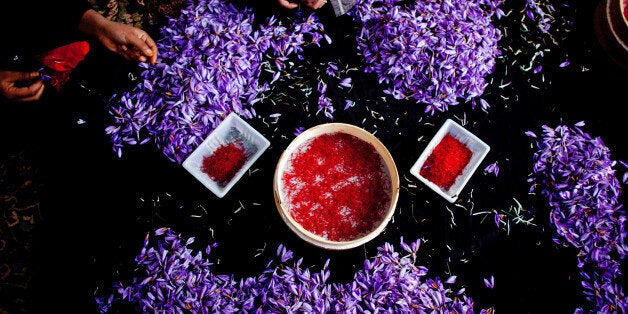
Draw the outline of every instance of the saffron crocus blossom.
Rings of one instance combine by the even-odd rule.
[[[160,60],[156,65],[142,64],[144,69],[135,87],[119,96],[114,94],[111,112],[113,123],[105,130],[111,137],[114,149],[120,156],[124,146],[148,143],[151,139],[169,160],[180,164],[229,113],[234,112],[247,119],[256,115],[253,105],[259,100],[262,93],[269,90],[269,83],[260,82],[260,73],[264,70],[280,74],[291,57],[299,58],[305,46],[318,44],[323,28],[314,15],[298,17],[289,27],[283,26],[274,16],[254,27],[253,9],[248,7],[236,7],[231,1],[209,0],[189,1],[177,19],[171,19],[160,29],[162,36],[157,43],[160,53]]]
[[[493,72],[496,58],[501,53],[497,46],[502,33],[492,25],[492,17],[501,15],[500,0],[447,0],[449,1],[358,0],[354,9],[350,12],[361,28],[357,40],[357,47],[363,58],[365,65],[364,72],[375,73],[379,83],[385,86],[385,92],[396,99],[412,99],[425,104],[425,111],[433,114],[438,111],[446,111],[450,105],[457,105],[461,99],[467,101],[483,94],[485,88],[488,84],[485,77]]]
[[[551,1],[540,0],[542,1],[534,0],[526,0],[523,11],[526,18],[536,22],[536,24],[541,32],[548,34],[551,28],[554,18],[553,16],[556,12],[555,6],[554,6]]]
[[[492,275],[488,278],[483,279],[485,286],[490,289],[493,289],[495,285],[494,279],[494,275],[493,277]]]
[[[304,266],[302,258],[297,258],[294,253],[283,245],[278,246],[275,260],[270,261],[259,275],[240,279],[231,274],[217,274],[212,270],[213,263],[207,258],[215,245],[211,245],[203,252],[195,252],[190,247],[195,238],[184,238],[170,229],[160,227],[152,238],[147,235],[142,249],[135,259],[138,275],[128,283],[121,281],[115,284],[113,294],[96,298],[101,314],[109,311],[118,302],[130,303],[143,313],[297,313],[353,313],[376,312],[413,313],[419,312],[474,313],[474,301],[464,294],[464,288],[452,290],[455,280],[455,275],[444,282],[437,278],[427,278],[428,268],[416,264],[416,258],[421,242],[406,243],[401,239],[401,250],[396,250],[389,242],[379,247],[376,256],[365,260],[363,269],[356,272],[352,281],[345,283],[328,282],[330,277],[329,260],[318,271]],[[493,309],[481,309],[478,313],[488,313]]]
[[[487,174],[492,174],[497,177],[499,172],[499,167],[497,162],[495,162],[490,164],[484,168],[484,173]]]
[[[622,183],[624,184],[628,184],[628,171],[625,170],[628,169],[628,163],[625,162],[620,160],[619,162],[622,167],[623,167],[624,171],[624,173],[622,177]]]
[[[293,134],[296,136],[300,135],[304,130],[305,132],[305,128],[303,127],[298,127],[294,130]]]
[[[525,133],[536,139],[537,150],[533,156],[533,172],[528,180],[531,184],[531,191],[538,191],[548,200],[551,210],[549,218],[556,233],[553,238],[556,243],[565,246],[571,246],[578,249],[578,264],[585,296],[592,303],[590,312],[614,312],[625,313],[628,309],[628,302],[623,291],[623,278],[621,262],[626,256],[628,248],[626,244],[626,215],[619,200],[621,189],[613,168],[617,163],[611,159],[609,148],[605,146],[601,138],[592,136],[580,129],[585,124],[580,122],[571,127],[562,124],[554,128],[544,125],[542,135],[538,137],[530,131]]]

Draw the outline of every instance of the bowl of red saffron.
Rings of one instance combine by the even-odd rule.
[[[394,213],[399,193],[399,178],[395,162],[386,147],[371,133],[354,125],[342,123],[326,123],[311,128],[303,132],[292,141],[281,155],[275,170],[273,189],[276,204],[280,215],[289,228],[299,237],[313,245],[330,250],[341,250],[353,248],[370,241],[383,231]]]
[[[260,133],[244,120],[234,113],[230,113],[183,162],[183,167],[218,197],[222,198],[235,184],[269,146],[270,142]]]
[[[451,119],[447,119],[426,147],[410,170],[411,174],[415,176],[433,190],[451,203],[456,201],[460,193],[491,148],[475,135]]]

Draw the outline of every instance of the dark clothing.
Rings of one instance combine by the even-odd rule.
[[[52,1],[41,0],[31,1],[20,0],[16,1],[5,1],[0,12],[0,37],[2,41],[0,48],[0,68],[20,70],[25,67],[27,71],[33,64],[33,57],[36,55],[71,42],[81,38],[78,29],[80,20],[84,12],[91,7],[87,1],[80,0]]]
[[[0,11],[0,37],[3,41],[0,45],[0,69],[18,71],[38,71],[41,66],[36,60],[35,56],[52,49],[83,38],[78,29],[81,18],[84,12],[90,8],[88,2],[83,0],[68,0],[63,2],[43,0],[27,1],[19,0],[17,1],[6,1]],[[0,96],[0,125],[2,133],[0,137],[6,145],[1,149],[10,150],[13,143],[34,148],[41,147],[38,139],[43,138],[39,130],[58,124],[54,120],[54,115],[59,109],[43,104],[49,101],[51,88],[46,88],[45,92],[40,101],[20,104],[7,103],[6,99]]]
[[[28,252],[12,257],[17,266],[27,265],[16,270],[24,272],[29,281],[19,283],[23,289],[6,290],[0,286],[0,295],[6,293],[0,300],[0,311],[7,308],[10,313],[96,313],[94,294],[99,283],[108,288],[113,280],[101,281],[100,274],[104,276],[113,271],[110,266],[106,269],[101,256],[113,255],[115,239],[127,219],[123,216],[133,212],[134,203],[131,195],[124,203],[126,208],[114,202],[128,195],[116,176],[118,169],[112,157],[111,145],[104,131],[107,110],[102,101],[77,90],[76,84],[69,84],[61,93],[49,94],[40,101],[26,104],[1,104],[0,123],[0,160],[11,160],[16,156],[25,155],[39,170],[36,177],[29,180],[39,184],[35,199],[38,205],[38,215],[32,215],[33,225],[29,235],[22,236],[18,241],[29,241]],[[81,66],[90,65],[92,60],[87,58]],[[0,238],[11,235],[1,233]]]
[[[95,313],[94,293],[97,282],[93,268],[98,261],[95,257],[97,252],[106,252],[106,238],[114,236],[105,230],[115,229],[108,217],[121,217],[111,205],[111,196],[118,192],[108,175],[112,173],[109,160],[112,153],[104,131],[106,109],[101,99],[89,96],[74,83],[57,93],[48,85],[40,101],[28,103],[9,103],[0,98],[0,157],[3,161],[17,154],[25,154],[40,170],[32,182],[42,183],[37,195],[40,215],[33,215],[32,239],[27,251],[10,259],[28,267],[19,268],[30,281],[21,283],[24,289],[0,290],[7,295],[0,299],[0,312],[5,309],[12,313]],[[31,1],[19,0],[5,2],[0,12],[0,68],[16,70],[37,70],[38,65],[33,61],[37,55],[68,43],[87,39],[78,30],[81,17],[90,7],[86,1],[78,0],[54,1]],[[76,71],[74,78],[79,78],[80,71],[107,78],[109,74],[84,68],[90,65],[100,65],[100,60],[94,60],[97,44]],[[119,62],[124,60],[116,59],[108,62]]]

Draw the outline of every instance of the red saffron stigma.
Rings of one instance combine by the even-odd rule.
[[[212,154],[204,157],[202,163],[201,170],[209,176],[214,181],[223,186],[231,180],[234,176],[242,167],[246,161],[245,149],[241,142],[237,141],[219,146]]]
[[[390,187],[391,187],[390,177],[386,170],[382,159],[372,145],[350,134],[338,132],[321,135],[304,143],[292,153],[290,164],[282,176],[283,192],[286,197],[290,215],[305,229],[315,234],[332,241],[346,241],[355,239],[374,230],[383,220],[391,199]]]
[[[441,188],[448,190],[453,184],[458,176],[461,175],[463,170],[470,160],[472,156],[471,150],[464,144],[449,134],[446,134],[441,141],[437,144],[432,152],[427,158],[424,164],[420,170],[420,175]]]

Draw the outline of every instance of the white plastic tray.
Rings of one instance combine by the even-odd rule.
[[[235,113],[230,113],[185,160],[182,165],[189,172],[198,180],[217,196],[221,198],[226,194],[261,155],[270,146],[270,142],[261,134]],[[227,144],[234,141],[241,141],[245,148],[245,153],[248,157],[245,163],[229,182],[222,186],[210,178],[201,168],[204,158],[212,154],[216,149],[222,145]]]
[[[480,164],[491,148],[479,138],[451,119],[447,119],[426,147],[410,170],[411,174],[416,177],[437,193],[447,200],[452,203],[456,201],[460,193]],[[463,170],[462,174],[458,176],[452,186],[447,191],[427,179],[420,174],[420,170],[427,158],[432,152],[435,147],[443,138],[448,133],[465,145],[471,150],[472,154],[470,161]]]

